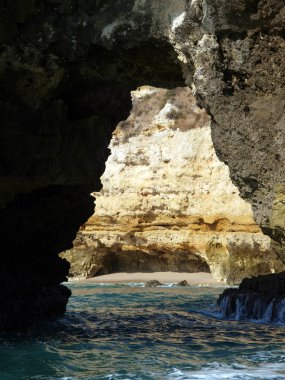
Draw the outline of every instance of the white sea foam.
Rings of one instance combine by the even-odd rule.
[[[247,306],[250,300],[250,296],[242,297],[241,298],[237,297],[235,300],[235,308],[233,312],[229,315],[229,310],[228,305],[231,300],[230,296],[225,295],[222,300],[219,306],[216,310],[210,310],[208,314],[215,318],[242,321],[247,321],[251,322],[264,324],[265,323],[272,323],[283,326],[285,325],[285,298],[275,305],[275,300],[274,298],[267,306],[264,302],[262,298],[258,298],[253,301],[253,309],[248,311]]]
[[[232,366],[218,363],[212,363],[207,366],[200,369],[201,370],[182,371],[175,368],[167,377],[168,380],[221,380],[223,379],[240,380],[283,380],[285,379],[285,365],[282,363],[277,363],[264,365],[261,367],[249,367],[243,366],[237,363],[230,365]]]
[[[176,283],[165,283],[159,287],[169,288],[174,286],[178,284]]]
[[[132,287],[143,287],[145,286],[144,282],[136,282],[132,283],[126,283],[124,284]]]

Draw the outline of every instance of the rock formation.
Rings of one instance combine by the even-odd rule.
[[[250,279],[247,278],[243,280],[238,289],[226,289],[218,299],[219,311],[219,316],[223,318],[239,320],[261,320],[265,322],[285,323],[285,272],[277,274],[254,277]]]
[[[265,233],[270,235],[278,244],[274,248],[283,256],[284,224],[284,183],[285,179],[284,158],[285,113],[284,90],[285,79],[283,74],[285,67],[284,15],[285,5],[283,0],[224,1],[216,0],[196,1],[191,2],[173,38],[176,48],[180,52],[180,56],[188,70],[188,78],[187,83],[191,84],[200,105],[204,106],[212,116],[212,130],[214,145],[219,158],[228,165],[232,179],[239,189],[242,197],[252,204],[255,219]],[[185,39],[186,34],[190,36],[190,41]]]
[[[78,277],[91,277],[97,274],[105,274],[117,271],[185,271],[192,272],[211,271],[217,280],[225,280],[229,283],[238,283],[246,276],[258,275],[282,270],[285,266],[271,250],[269,238],[263,234],[253,220],[251,206],[240,197],[238,190],[231,182],[228,167],[217,158],[213,145],[211,136],[210,119],[205,111],[198,108],[190,89],[186,87],[169,90],[145,86],[132,92],[133,108],[128,120],[120,123],[114,132],[110,147],[111,151],[102,180],[103,188],[101,192],[96,194],[96,212],[82,227],[75,241],[74,248],[63,255],[71,264],[71,275]]]
[[[163,285],[162,283],[161,283],[157,280],[149,280],[151,281],[147,281],[145,284],[145,287],[157,287]]]
[[[2,244],[1,254],[0,301],[0,329],[19,329],[33,324],[45,318],[52,319],[63,314],[70,292],[59,284],[66,279],[68,272],[68,263],[57,256],[59,252],[71,248],[78,229],[94,212],[94,203],[90,193],[101,189],[100,177],[104,171],[111,134],[118,122],[127,118],[131,107],[130,90],[145,83],[174,87],[185,82],[173,47],[167,40],[153,36],[146,24],[151,20],[141,15],[140,9],[135,10],[135,0],[113,5],[115,1],[47,0],[42,1],[26,0],[16,0],[12,2],[0,1],[0,37],[1,41],[0,62],[0,117],[1,121],[0,138],[0,217],[1,223],[0,236]],[[125,18],[137,28],[136,33],[126,25],[117,30],[117,20]],[[165,27],[156,22],[156,30],[167,30],[168,12],[177,12],[170,7],[165,16]],[[120,35],[116,42],[109,36],[116,29]]]
[[[69,293],[58,285],[65,277],[68,269],[66,263],[57,257],[58,252],[69,248],[78,228],[93,212],[93,202],[88,193],[100,190],[100,179],[108,153],[107,148],[112,131],[118,122],[127,118],[131,106],[129,91],[143,84],[172,88],[186,83],[194,90],[196,98],[212,117],[214,145],[220,159],[229,166],[231,176],[244,198],[251,202],[257,222],[277,242],[276,249],[281,256],[284,237],[284,79],[284,0],[179,0],[175,1],[129,0],[124,1],[104,0],[85,1],[79,0],[17,0],[13,1],[0,1],[0,85],[1,149],[0,188],[1,252],[0,329],[23,327],[45,317],[52,318],[63,313]]]

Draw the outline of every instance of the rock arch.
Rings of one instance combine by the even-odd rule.
[[[262,228],[280,243],[284,241],[284,75],[284,43],[284,0],[238,1],[203,0],[155,1],[129,0],[123,2],[67,0],[17,0],[12,2],[0,1],[1,50],[0,55],[0,114],[1,120],[0,141],[1,179],[0,212],[1,228],[0,329],[21,328],[45,318],[53,318],[63,313],[69,294],[66,289],[58,285],[64,278],[67,271],[66,264],[56,257],[59,251],[69,248],[78,227],[93,212],[93,203],[89,193],[100,188],[100,179],[108,152],[107,147],[114,122],[126,118],[130,107],[128,93],[130,89],[146,83],[171,87],[185,81],[192,86],[199,103],[206,108],[213,119],[213,133],[216,150],[221,158],[229,165],[232,177],[246,199],[252,203],[256,218]]]

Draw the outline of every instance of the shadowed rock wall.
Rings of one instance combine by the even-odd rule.
[[[139,11],[132,11],[134,0],[114,5],[114,2],[56,1],[19,1],[12,2],[0,1],[1,50],[0,55],[0,194],[1,246],[0,329],[20,329],[46,318],[53,319],[63,314],[70,292],[59,284],[67,278],[69,264],[58,257],[58,253],[71,247],[78,229],[94,212],[94,203],[90,193],[101,189],[100,177],[103,173],[109,152],[108,146],[113,130],[120,120],[127,119],[131,106],[130,91],[138,85],[148,83],[172,87],[184,83],[176,55],[170,43],[164,39],[155,38],[150,33],[149,17],[139,18]],[[114,27],[107,27],[117,17],[129,19],[127,15],[132,13],[140,26],[139,30],[127,36],[123,34],[110,44],[109,33]],[[122,32],[129,29],[124,26]]]

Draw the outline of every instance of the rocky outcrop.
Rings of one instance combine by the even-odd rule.
[[[185,280],[178,282],[177,286],[185,287],[189,286],[188,282]]]
[[[175,31],[174,41],[181,58],[188,70],[187,84],[191,85],[200,104],[205,107],[212,116],[212,130],[214,145],[219,158],[228,165],[232,179],[239,189],[242,197],[252,204],[255,219],[265,233],[270,235],[279,243],[275,247],[279,255],[283,255],[284,225],[284,135],[285,131],[284,74],[285,56],[284,25],[283,21],[285,9],[284,1],[280,0],[241,1],[197,0],[190,3],[181,23]],[[186,35],[190,36],[189,40],[184,39]]]
[[[230,319],[241,320],[261,320],[265,322],[285,323],[285,272],[278,274],[270,274],[270,275],[254,277],[250,279],[247,278],[243,280],[238,289],[226,289],[218,299],[219,311],[219,316]]]
[[[163,285],[162,283],[161,283],[157,280],[149,280],[151,281],[147,281],[145,284],[145,287],[157,287]]]
[[[93,204],[88,193],[100,190],[100,179],[108,153],[107,147],[112,131],[120,120],[125,120],[131,107],[129,91],[145,84],[174,88],[185,82],[194,89],[196,97],[212,117],[214,144],[219,157],[229,166],[231,176],[245,199],[252,203],[255,217],[263,230],[275,239],[278,255],[284,239],[284,153],[283,145],[284,125],[284,0],[211,0],[175,1],[127,0],[123,2],[106,1],[56,0],[16,0],[12,1],[0,1],[0,115],[1,119],[0,142],[0,200],[1,236],[2,240],[1,261],[3,285],[0,292],[0,305],[11,304],[11,300],[22,299],[13,310],[18,317],[10,326],[18,327],[22,325],[20,316],[31,301],[29,294],[36,292],[40,301],[45,288],[55,286],[61,292],[60,282],[67,272],[66,263],[56,257],[59,251],[69,248],[79,225],[93,213]],[[64,293],[60,304],[49,302],[48,311],[43,312],[47,304],[39,301],[33,309],[39,320],[43,317],[62,313],[67,297]],[[0,313],[1,321],[8,320],[11,313],[3,306]],[[30,284],[23,288],[26,272],[30,275]],[[1,322],[0,329],[7,328],[6,322]]]
[[[253,220],[251,206],[240,198],[237,188],[232,184],[227,166],[217,158],[213,145],[211,136],[210,119],[205,112],[197,107],[190,89],[186,87],[169,90],[146,86],[132,92],[133,107],[129,119],[120,123],[114,132],[110,147],[112,153],[107,161],[105,173],[102,177],[103,188],[101,192],[96,194],[96,213],[82,226],[72,249],[62,255],[71,263],[71,276],[86,277],[118,271],[185,271],[190,272],[211,271],[216,279],[223,280],[229,283],[239,283],[244,277],[283,270],[284,265],[271,250],[270,239],[262,233]]]

